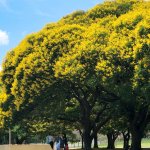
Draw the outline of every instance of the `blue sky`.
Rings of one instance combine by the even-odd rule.
[[[4,59],[7,52],[18,44],[26,35],[39,30],[43,27],[48,23],[57,21],[64,16],[74,11],[79,10],[87,10],[99,3],[101,3],[105,0],[0,0],[0,68],[1,70],[1,66],[3,59]]]

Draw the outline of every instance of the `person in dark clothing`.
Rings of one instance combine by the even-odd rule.
[[[60,142],[60,150],[64,150],[64,143],[63,136],[60,136],[59,140]]]
[[[67,134],[63,134],[63,138],[64,146],[64,150],[68,150],[68,141],[66,135]]]

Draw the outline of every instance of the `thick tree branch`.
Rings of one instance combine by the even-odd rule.
[[[100,110],[97,114],[96,118],[95,119],[95,123],[99,122],[100,117],[106,109],[107,105],[106,103],[103,108],[103,109]]]

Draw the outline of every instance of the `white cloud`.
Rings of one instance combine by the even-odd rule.
[[[0,30],[0,45],[8,45],[9,41],[9,37],[6,31],[4,31]]]

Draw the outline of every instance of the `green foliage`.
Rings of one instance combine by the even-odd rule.
[[[98,125],[100,118],[99,114],[107,102],[113,101],[119,99],[121,106],[122,112],[126,114],[132,120],[144,108],[147,114],[150,113],[149,107],[150,103],[149,99],[150,87],[150,60],[150,15],[150,2],[131,0],[117,0],[115,1],[107,1],[102,4],[96,6],[87,12],[79,11],[73,13],[63,18],[59,21],[57,23],[49,24],[40,31],[28,36],[15,48],[8,53],[3,64],[2,78],[7,96],[7,108],[14,111],[19,110],[28,110],[33,105],[35,109],[41,104],[46,110],[50,109],[51,114],[60,114],[68,119],[72,117],[75,121],[78,117],[81,124],[85,114],[85,116],[91,126]],[[107,115],[105,112],[100,115],[105,116],[109,116],[110,111]],[[98,119],[98,120],[94,125],[94,121]]]

